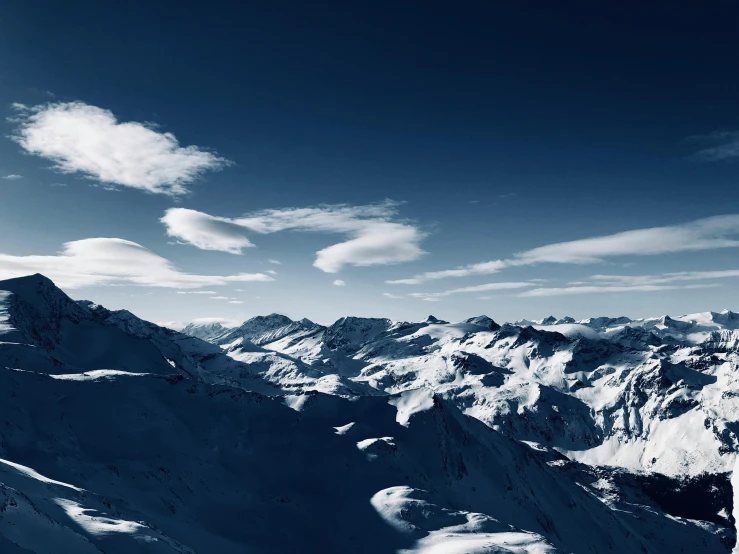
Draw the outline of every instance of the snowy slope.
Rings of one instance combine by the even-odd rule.
[[[230,332],[230,328],[224,327],[219,321],[213,321],[205,323],[194,322],[187,325],[180,331],[184,334],[210,342],[216,342],[225,335]]]
[[[93,552],[124,553],[258,552],[553,553],[730,552],[734,541],[730,476],[736,452],[736,354],[731,313],[652,322],[578,323],[567,320],[543,321],[532,326],[500,325],[484,315],[453,324],[431,317],[420,323],[347,317],[328,327],[275,315],[255,318],[224,333],[213,327],[209,342],[148,323],[125,311],[110,311],[89,301],[74,302],[45,278],[39,275],[0,282],[0,489],[0,552]],[[687,336],[706,332],[706,338],[696,343]],[[627,471],[599,466],[621,464]]]
[[[674,475],[692,475],[730,471],[734,452],[738,452],[739,384],[736,377],[739,364],[739,316],[730,311],[640,320],[599,317],[576,322],[571,318],[546,318],[538,322],[499,325],[484,315],[458,323],[447,323],[432,317],[421,323],[392,322],[385,319],[343,318],[328,328],[295,329],[287,318],[279,320],[280,337],[271,342],[262,335],[259,344],[316,368],[389,394],[422,387],[441,393],[468,414],[514,438],[534,441],[558,448],[573,458],[590,464],[613,465]]]
[[[65,378],[15,370],[0,370],[0,385],[11,399],[0,407],[3,441],[0,458],[14,465],[0,474],[15,499],[26,498],[40,513],[32,519],[8,508],[0,519],[6,525],[9,517],[30,529],[51,518],[73,552],[82,536],[106,552],[158,551],[235,552],[391,552],[397,550],[423,551],[429,545],[463,540],[484,544],[501,543],[512,536],[546,551],[579,552],[693,552],[705,543],[709,551],[722,552],[720,527],[654,515],[649,526],[637,527],[635,517],[621,515],[541,454],[495,432],[425,391],[396,398],[367,397],[353,401],[312,393],[297,413],[278,399],[173,376],[129,374]],[[27,548],[21,534],[7,539]],[[97,517],[87,528],[83,516]],[[354,424],[342,434],[336,431],[350,423]]]
[[[0,354],[6,366],[48,373],[82,373],[90,370],[107,369],[138,373],[170,374],[174,371],[192,377],[197,376],[208,382],[226,384],[270,394],[311,390],[348,394],[361,387],[312,367],[295,358],[258,347],[250,343],[240,344],[233,355],[219,346],[142,320],[125,310],[111,311],[89,301],[75,302],[43,276],[35,275],[0,282]]]

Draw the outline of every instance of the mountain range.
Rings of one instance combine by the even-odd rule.
[[[731,481],[739,444],[739,314],[727,311],[633,320],[625,317],[559,318],[501,324],[484,315],[452,323],[430,316],[420,323],[377,318],[345,317],[328,326],[275,314],[254,317],[236,327],[190,324],[178,332],[87,301],[74,301],[44,276],[34,275],[0,282],[0,423],[0,551],[11,553],[273,553],[298,552],[499,553],[728,553],[735,547],[738,504]]]

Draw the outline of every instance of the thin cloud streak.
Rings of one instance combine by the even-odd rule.
[[[597,282],[618,285],[638,285],[661,284],[683,281],[704,280],[735,278],[739,278],[739,269],[733,270],[697,271],[678,272],[649,275],[593,275],[589,279]]]
[[[699,161],[714,162],[735,159],[739,156],[739,132],[735,131],[714,132],[708,135],[690,137],[691,140],[710,144],[712,145],[696,152],[693,157]]]
[[[191,294],[210,295],[214,295],[218,293],[215,291],[205,290],[207,291],[176,291],[176,294],[184,295],[185,294]]]
[[[428,272],[404,279],[385,281],[390,284],[400,284],[411,285],[439,279],[498,273],[505,268],[529,266],[544,263],[571,264],[595,264],[604,262],[608,258],[624,256],[643,256],[726,248],[739,247],[739,213],[701,219],[678,225],[632,230],[614,234],[546,245],[516,254],[512,258],[479,263],[448,270]]]
[[[533,286],[533,283],[527,282],[499,282],[495,283],[491,283],[454,289],[441,292],[431,293],[426,293],[420,292],[414,293],[410,293],[409,296],[426,300],[434,299],[434,300],[456,294],[465,293],[484,292],[500,290],[508,290],[529,287]]]
[[[606,294],[636,292],[651,292],[671,290],[713,288],[719,286],[718,284],[698,284],[694,285],[634,285],[628,286],[606,285],[595,285],[577,286],[558,288],[538,288],[523,292],[517,295],[520,297],[543,297],[586,294]]]
[[[405,298],[401,295],[398,295],[386,292],[383,292],[382,295],[387,298],[394,299],[401,299]]]

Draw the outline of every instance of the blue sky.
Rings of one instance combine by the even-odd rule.
[[[501,320],[563,316],[671,314],[739,307],[739,215],[736,180],[739,137],[736,8],[727,3],[693,8],[669,5],[603,7],[586,3],[417,3],[258,3],[49,3],[42,11],[22,1],[0,7],[0,108],[4,119],[0,153],[0,278],[41,270],[77,298],[87,298],[161,322],[213,317],[237,320],[274,311],[327,323],[346,314],[414,320],[430,313],[453,320],[484,313]]]

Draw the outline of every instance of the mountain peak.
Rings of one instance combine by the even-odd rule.
[[[251,323],[257,323],[255,322],[282,325],[286,325],[293,322],[292,319],[284,315],[276,313],[272,313],[265,316],[259,315],[253,317],[246,321],[242,326]]]
[[[718,313],[711,313],[711,319],[716,323],[733,328],[739,325],[739,313],[732,312],[731,310],[726,309]]]
[[[495,330],[500,329],[500,325],[488,316],[484,315],[473,317],[466,320],[464,322],[469,324],[478,325],[494,331]]]
[[[440,324],[449,323],[447,322],[439,319],[432,315],[430,315],[422,322],[426,323],[435,324]]]
[[[54,288],[61,291],[49,278],[39,273],[17,277],[4,280],[0,280],[0,290],[7,290],[16,293],[20,290],[25,290],[38,287],[49,288]]]
[[[58,314],[62,311],[77,315],[83,313],[86,309],[74,301],[48,278],[41,274],[37,273],[32,275],[23,276],[0,281],[0,290],[11,292],[24,307],[17,305],[15,309],[16,312],[22,311],[26,312],[30,310],[29,316],[46,318],[53,314]]]

